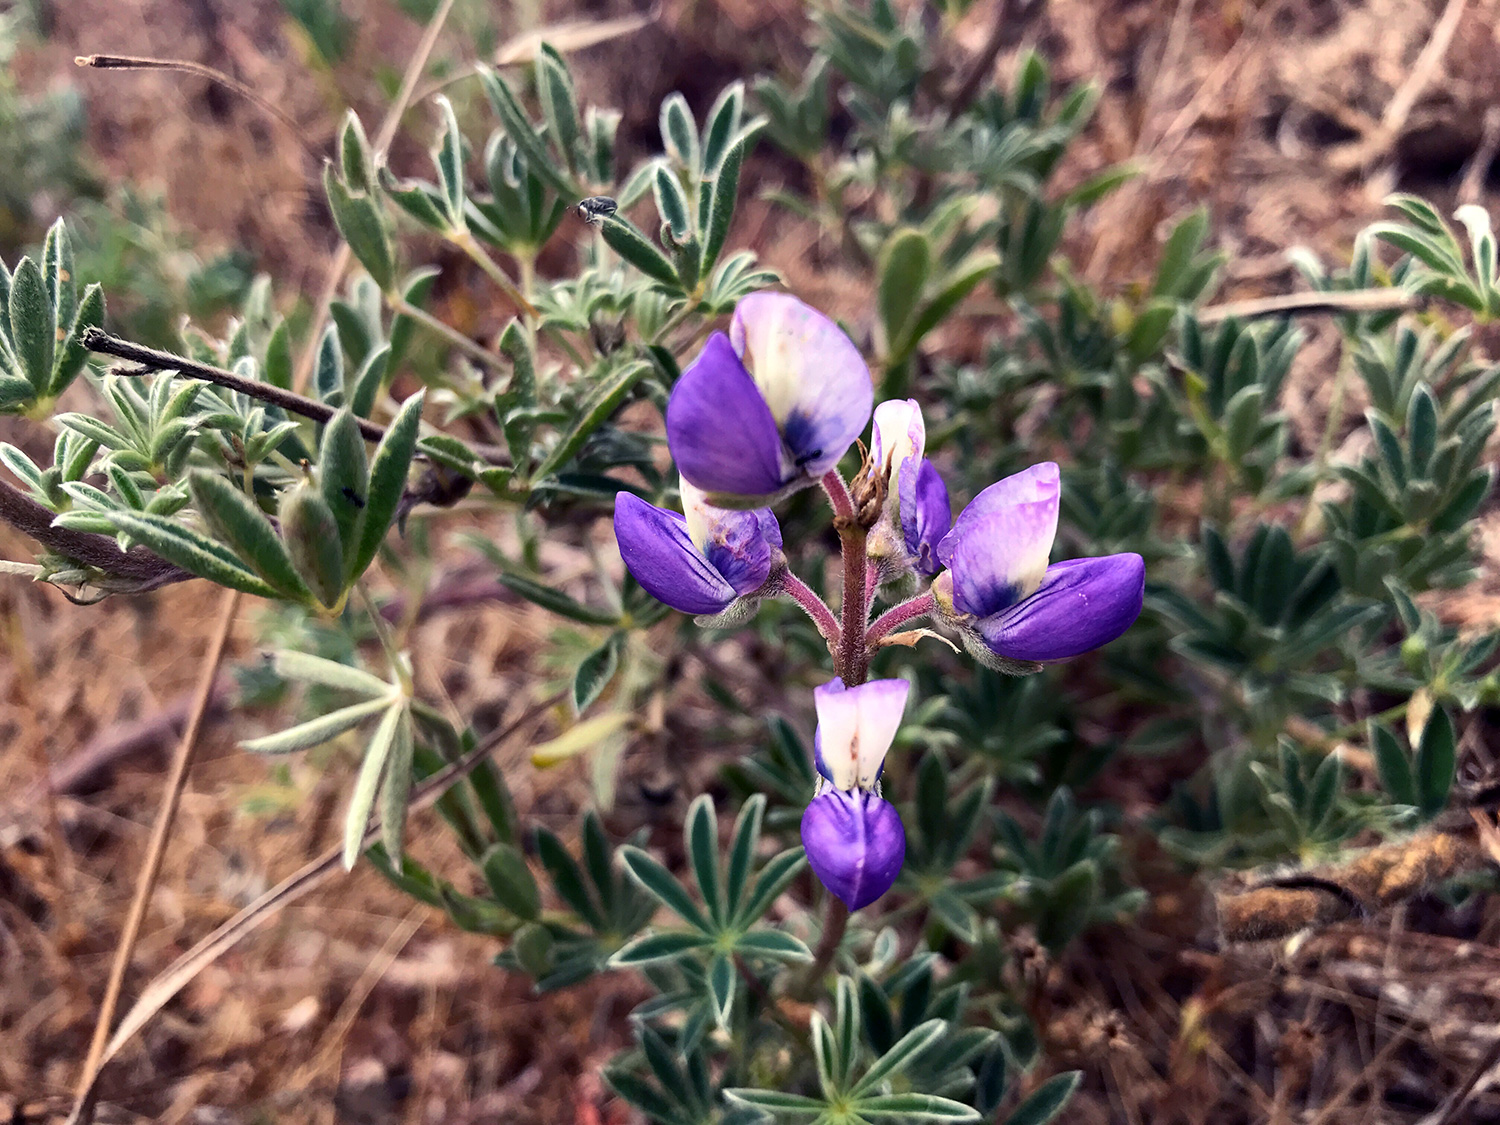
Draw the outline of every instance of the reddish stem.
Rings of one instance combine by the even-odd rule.
[[[893,607],[878,618],[870,625],[866,633],[866,642],[871,645],[882,636],[911,621],[930,615],[935,607],[934,595],[929,591]]]
[[[830,500],[837,522],[853,524],[855,516],[852,498],[847,485],[836,468],[830,470],[821,478],[820,482]]]
[[[812,620],[829,647],[830,654],[836,656],[840,644],[841,628],[830,607],[814,591],[787,568],[776,582],[775,593],[785,595],[801,607]]]

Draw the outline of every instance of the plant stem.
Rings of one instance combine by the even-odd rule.
[[[866,635],[866,644],[872,644],[881,637],[910,621],[930,615],[936,606],[931,590],[893,607],[878,618],[869,626]]]
[[[811,994],[828,969],[845,935],[849,918],[849,912],[843,901],[830,893],[825,908],[821,937],[814,953],[814,960],[807,970],[802,991],[804,996]]]
[[[133,899],[119,940],[90,1045],[77,1088],[77,1102],[71,1119],[86,1123],[92,1118],[92,1096],[95,1079],[101,1066],[123,984],[157,878],[197,746],[199,732],[211,700],[219,667],[238,608],[239,592],[225,590],[219,620],[205,656],[188,721],[172,763],[163,799],[154,823],[145,862],[137,878]]]
[[[848,688],[865,683],[868,673],[869,651],[865,636],[867,617],[867,604],[865,595],[867,530],[852,523],[840,529],[844,578],[844,585],[841,606],[842,619],[839,650],[835,657],[838,674]]]
[[[776,594],[783,594],[800,606],[808,615],[829,647],[830,655],[836,657],[840,640],[840,626],[832,611],[819,595],[787,568],[780,576],[772,590]]]
[[[538,316],[538,311],[525,294],[492,257],[475,239],[470,231],[462,230],[449,235],[451,241],[468,255],[481,269],[506,295],[513,302],[529,316]],[[523,269],[523,280],[527,272]]]
[[[852,499],[847,485],[836,469],[830,469],[819,481],[829,498],[835,514],[835,519],[852,523],[855,517]]]
[[[110,335],[99,329],[90,328],[83,334],[82,343],[91,351],[139,363],[142,370],[120,372],[127,375],[166,371],[174,371],[186,377],[198,379],[241,393],[317,422],[327,423],[338,411],[327,404],[259,380],[245,378],[232,372],[167,352],[145,347]],[[356,419],[361,434],[366,440],[378,442],[386,435],[384,428],[363,419]]]
[[[505,371],[505,365],[500,356],[490,351],[436,317],[417,307],[399,296],[388,294],[386,300],[393,311],[412,318],[475,361],[493,370]]]

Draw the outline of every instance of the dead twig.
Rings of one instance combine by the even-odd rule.
[[[144,592],[195,577],[141,547],[122,552],[112,536],[71,530],[54,526],[55,513],[0,479],[0,520],[39,543],[50,552],[81,564],[105,576],[105,585],[110,588],[116,580],[127,592]]]
[[[1330,164],[1346,172],[1362,169],[1387,153],[1405,125],[1417,102],[1436,76],[1467,6],[1467,0],[1449,0],[1406,79],[1394,93],[1374,130],[1344,148],[1328,152],[1327,157]]]
[[[189,718],[167,779],[165,795],[156,817],[144,864],[137,880],[134,896],[119,940],[88,1053],[78,1082],[75,1106],[70,1119],[85,1125],[92,1119],[97,1077],[102,1065],[109,1032],[130,961],[160,869],[187,777],[198,745],[198,738],[237,609],[240,594],[236,591],[225,591],[219,618],[207,652]]]
[[[1245,320],[1273,316],[1330,314],[1339,315],[1415,310],[1423,306],[1424,300],[1420,296],[1395,288],[1342,291],[1310,291],[1237,301],[1205,307],[1196,314],[1199,323],[1210,327],[1231,318]]]
[[[283,125],[293,136],[308,155],[318,159],[320,154],[307,138],[296,121],[275,105],[260,96],[252,89],[226,73],[209,66],[188,60],[98,54],[75,57],[75,65],[88,68],[175,71],[195,75],[228,89]]]

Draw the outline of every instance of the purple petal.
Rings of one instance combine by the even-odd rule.
[[[959,539],[968,534],[968,526],[996,513],[1019,507],[1031,509],[1037,522],[1032,534],[1032,541],[1015,549],[1035,552],[1036,541],[1046,537],[1040,549],[1044,561],[1049,551],[1056,527],[1060,488],[1059,470],[1055,463],[1044,462],[1012,475],[986,488],[961,512],[947,536],[937,545],[938,560],[945,566],[951,566],[951,558]]]
[[[730,329],[734,350],[742,357],[778,425],[797,469],[814,480],[833,468],[871,418],[873,390],[869,372],[855,345],[833,321],[791,295],[764,292],[747,295],[736,307]]]
[[[905,833],[895,807],[872,793],[862,790],[851,793],[832,788],[810,802],[801,821],[801,833],[809,865],[828,890],[854,910],[869,904],[889,890],[899,874],[905,856]]]
[[[1119,637],[1137,618],[1143,605],[1144,565],[1139,554],[1127,553],[1061,562],[1050,567],[1040,588],[1019,604],[978,624],[986,646],[1001,656],[1022,661],[1047,662],[1071,658],[1097,648]]]
[[[1059,480],[1056,464],[1043,463],[989,487],[963,510],[949,533],[938,543],[937,557],[953,571],[954,604],[959,611],[982,617],[992,616],[1035,591],[1042,583],[1058,520]]]
[[[682,516],[653,506],[631,493],[621,491],[616,498],[614,526],[622,557],[631,573],[645,590],[665,604],[685,613],[711,614],[720,612],[736,599],[736,591],[693,544]]]
[[[917,570],[927,576],[935,575],[939,568],[935,546],[948,533],[952,520],[951,505],[946,485],[937,469],[929,459],[923,458],[918,466],[910,461],[902,466],[898,482],[902,528],[908,556],[914,560]]]
[[[759,497],[777,492],[791,475],[783,465],[782,440],[770,408],[723,332],[710,336],[698,358],[685,370],[672,391],[666,411],[666,426],[670,451],[682,476],[704,491]]]
[[[885,757],[899,728],[910,688],[908,681],[897,679],[876,680],[846,690],[841,680],[837,679],[813,690],[819,724],[815,740],[815,756],[821,772],[841,790],[872,786],[880,774]]]
[[[687,530],[692,543],[739,595],[749,594],[764,583],[773,565],[782,542],[779,527],[769,509],[747,511],[718,508],[707,503],[705,493],[681,477],[679,490],[682,499]]]

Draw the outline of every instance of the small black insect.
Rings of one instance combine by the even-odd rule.
[[[616,213],[619,205],[615,199],[605,196],[597,196],[583,199],[577,206],[577,213],[583,221],[592,226],[602,226],[605,218]]]
[[[341,491],[344,497],[357,508],[362,510],[365,506],[365,501],[357,492],[350,487],[344,486]]]
[[[824,452],[820,449],[816,449],[804,454],[797,458],[794,463],[795,467],[800,470],[810,463],[822,457]]]

